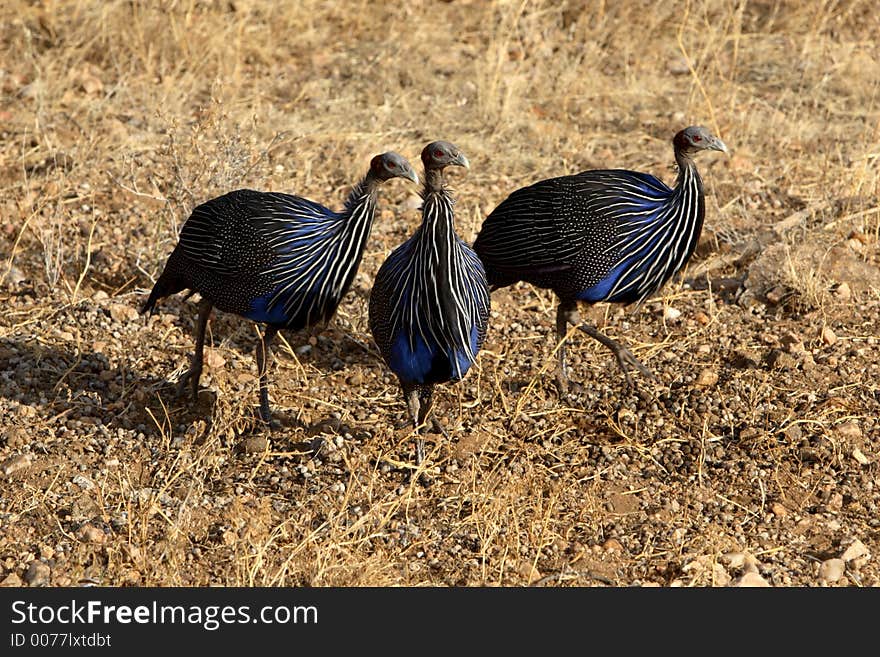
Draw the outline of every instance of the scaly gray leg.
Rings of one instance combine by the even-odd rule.
[[[179,398],[182,395],[188,381],[191,387],[192,401],[196,402],[198,398],[199,379],[203,368],[203,355],[206,327],[212,308],[212,303],[206,299],[202,299],[199,304],[195,332],[195,350],[190,367],[181,377],[178,383],[176,394]]]
[[[257,344],[256,351],[256,357],[259,380],[260,416],[265,423],[271,424],[271,413],[268,395],[268,378],[267,374],[268,364],[268,357],[271,357],[271,344],[279,329],[272,326],[268,326]]]
[[[626,348],[601,332],[594,326],[582,322],[576,307],[568,306],[564,308],[560,303],[559,313],[564,315],[566,322],[576,326],[582,331],[608,348],[615,356],[623,372],[627,385],[631,388],[635,388],[629,372],[630,368],[635,368],[649,380],[656,380],[652,373]]]

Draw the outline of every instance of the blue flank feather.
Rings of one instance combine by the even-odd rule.
[[[451,355],[436,343],[428,344],[418,333],[410,340],[404,331],[400,331],[392,343],[389,356],[389,367],[405,383],[423,384],[449,380],[456,381],[461,379],[471,367],[472,363],[465,349],[454,348]],[[478,331],[475,325],[470,332],[470,345],[473,354],[478,351]]]

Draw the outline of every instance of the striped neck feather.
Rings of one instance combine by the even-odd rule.
[[[619,213],[625,220],[620,223],[617,240],[609,249],[619,252],[619,257],[612,271],[616,273],[616,281],[607,294],[606,301],[634,299],[640,302],[655,292],[672,276],[683,268],[695,249],[702,227],[705,209],[702,182],[693,161],[683,156],[678,158],[679,172],[675,187],[661,196],[648,193],[642,194],[628,193],[626,203],[633,206],[632,212]]]

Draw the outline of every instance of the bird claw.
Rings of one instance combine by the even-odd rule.
[[[626,348],[620,346],[619,350],[615,350],[615,354],[618,362],[623,372],[628,387],[635,389],[636,387],[630,375],[630,367],[635,369],[652,382],[656,382],[657,380],[650,370],[644,365]]]
[[[581,395],[584,390],[584,386],[579,382],[571,380],[564,372],[557,372],[555,383],[558,393],[561,398],[566,398]]]
[[[176,397],[180,398],[184,396],[187,385],[189,383],[191,387],[191,394],[192,402],[195,403],[198,401],[198,384],[200,372],[195,372],[191,369],[185,372],[178,381],[175,392]]]

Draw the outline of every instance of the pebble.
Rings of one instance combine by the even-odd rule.
[[[8,476],[29,466],[31,462],[31,458],[29,454],[18,454],[6,459],[0,466],[0,471],[2,471],[4,475]]]
[[[782,504],[778,502],[774,502],[771,506],[771,512],[777,517],[782,518],[788,515],[788,511],[786,507]]]
[[[601,544],[602,549],[607,553],[618,552],[623,552],[624,549],[622,545],[617,539],[613,538],[609,538]]]
[[[13,572],[8,574],[0,583],[0,587],[20,587],[24,584],[21,579],[17,574]]]
[[[694,315],[694,319],[700,324],[704,326],[708,325],[711,321],[711,319],[706,313],[701,311],[697,311]]]
[[[205,358],[205,362],[209,367],[213,369],[217,369],[221,368],[226,364],[226,360],[214,349],[206,351]]]
[[[268,449],[268,440],[263,436],[251,436],[241,441],[238,446],[238,450],[240,453],[249,454],[262,453]]]
[[[871,462],[865,454],[856,446],[852,451],[852,455],[855,460],[861,465],[867,465]]]
[[[843,577],[845,569],[845,562],[839,558],[833,558],[824,561],[820,564],[819,571],[819,575],[820,579],[830,583],[836,582]]]
[[[100,544],[106,542],[107,536],[102,530],[91,524],[85,524],[80,529],[78,533],[81,538],[87,543]]]
[[[77,475],[72,478],[72,483],[84,490],[90,490],[96,487],[95,486],[94,482],[88,478],[82,475]]]
[[[49,565],[39,560],[35,560],[30,563],[24,576],[24,580],[29,586],[34,587],[46,586],[49,582],[51,571]]]
[[[870,553],[868,549],[859,539],[855,539],[846,549],[841,556],[842,560],[847,563],[855,561],[857,566],[860,566],[867,562],[870,557]]]
[[[738,587],[771,587],[770,583],[756,570],[749,570],[741,575],[741,576],[732,581],[731,586]]]
[[[530,561],[523,561],[518,564],[517,570],[526,580],[528,584],[532,584],[541,578],[542,574]]]
[[[120,323],[123,323],[137,319],[138,315],[136,308],[127,304],[115,303],[110,305],[109,310],[110,315],[113,320]]]
[[[700,371],[695,382],[697,386],[704,387],[710,387],[715,385],[719,379],[718,373],[712,368],[705,368]]]
[[[838,435],[847,439],[857,439],[862,437],[862,433],[857,422],[853,421],[848,421],[837,426],[835,430]]]
[[[850,286],[846,282],[842,282],[835,288],[834,295],[841,300],[848,300],[851,298],[852,294]]]
[[[679,319],[682,313],[681,311],[677,309],[670,306],[665,309],[663,317],[664,321],[671,322]]]
[[[820,336],[823,343],[830,346],[835,344],[838,339],[836,335],[830,327],[826,326],[822,328]]]

